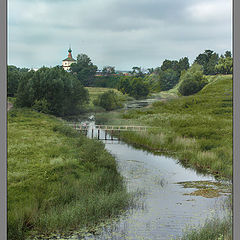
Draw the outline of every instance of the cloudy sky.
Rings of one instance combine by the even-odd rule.
[[[85,53],[90,57],[93,63],[97,65],[99,69],[107,65],[115,66],[116,70],[131,70],[133,66],[140,66],[145,68],[161,66],[164,59],[179,59],[186,56],[192,61],[207,48],[221,54],[228,50],[232,50],[232,0],[8,0],[8,63],[20,67],[37,68],[43,66],[50,66],[61,65],[61,60],[67,57],[67,51],[71,43],[74,59],[78,53]]]

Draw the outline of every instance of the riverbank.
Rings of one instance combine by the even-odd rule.
[[[68,232],[83,227],[90,227],[110,217],[117,215],[124,209],[128,208],[130,197],[126,190],[123,179],[118,172],[116,162],[113,156],[105,150],[103,143],[95,140],[88,139],[65,125],[55,117],[35,112],[28,109],[11,109],[8,113],[8,203],[8,239],[27,239],[27,236],[42,235],[45,240],[48,234]]]
[[[101,121],[107,121],[112,124],[121,124],[125,125],[136,124],[154,127],[146,132],[131,132],[121,133],[121,138],[126,142],[146,149],[154,153],[164,155],[173,156],[179,160],[184,166],[193,168],[201,172],[213,174],[214,176],[232,179],[232,75],[217,75],[211,79],[211,82],[195,95],[162,101],[156,102],[147,108],[137,109],[112,113],[101,114],[101,117],[96,116]]]

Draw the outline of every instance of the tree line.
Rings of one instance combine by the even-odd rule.
[[[98,68],[92,62],[89,56],[85,54],[78,54],[76,63],[72,64],[69,72],[64,71],[60,65],[52,68],[43,67],[36,71],[30,70],[26,68],[18,68],[15,66],[8,66],[7,89],[8,96],[16,97],[16,105],[20,107],[31,107],[39,111],[53,114],[61,116],[75,114],[82,110],[88,102],[89,98],[88,92],[84,87],[90,86],[97,87],[101,87],[116,88],[124,94],[127,94],[137,99],[145,97],[151,92],[165,91],[171,89],[179,83],[179,93],[183,95],[189,95],[198,92],[207,82],[204,75],[227,74],[232,74],[233,63],[232,56],[230,51],[226,51],[225,54],[220,56],[215,52],[211,50],[206,50],[198,55],[191,66],[188,57],[184,57],[178,60],[173,60],[165,59],[160,67],[152,68],[148,68],[147,71],[140,67],[134,66],[128,77],[121,74],[116,74],[115,67],[111,66],[104,66],[101,76],[96,76]],[[108,98],[112,99],[114,93],[110,93]]]

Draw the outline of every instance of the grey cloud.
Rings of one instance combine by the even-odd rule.
[[[203,2],[199,0],[130,0],[83,0],[79,1],[73,0],[46,0],[11,0],[9,7],[9,63],[28,67],[28,63],[40,66],[44,64],[53,65],[61,64],[61,61],[67,53],[68,43],[72,44],[74,54],[82,52],[88,54],[99,67],[110,64],[115,65],[117,69],[128,69],[135,65],[150,67],[159,66],[164,59],[177,59],[184,56],[188,56],[193,60],[200,52],[210,48],[216,51],[223,52],[231,47],[231,12],[219,18],[213,15],[210,22],[202,21],[201,15],[197,18],[189,12],[189,8]],[[227,4],[230,0],[218,0]],[[47,58],[44,53],[51,52]],[[215,4],[216,0],[207,1]]]

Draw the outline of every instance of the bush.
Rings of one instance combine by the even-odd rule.
[[[193,64],[193,66],[181,76],[180,81],[181,82],[178,91],[179,89],[180,94],[186,96],[191,95],[198,92],[199,91],[208,83],[207,79],[203,76],[203,72],[199,64]]]
[[[113,90],[110,90],[106,92],[98,96],[98,97],[94,102],[94,104],[103,108],[108,111],[109,111],[120,108],[124,105],[120,102],[120,100],[118,96]]]

